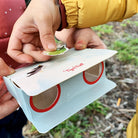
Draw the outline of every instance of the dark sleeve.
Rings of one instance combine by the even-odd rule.
[[[31,0],[25,0],[27,7],[28,5],[29,4]]]
[[[56,1],[58,2],[59,6],[59,8],[61,16],[61,23],[59,28],[58,31],[62,30],[62,29],[67,27],[68,23],[67,25],[66,14],[65,8],[61,1],[61,0]]]

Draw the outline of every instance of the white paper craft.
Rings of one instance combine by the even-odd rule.
[[[16,73],[7,77],[4,77],[5,82],[9,91],[16,99],[23,110],[29,121],[31,121],[40,133],[45,133],[77,112],[103,95],[108,92],[116,86],[115,83],[107,79],[105,73],[105,68],[104,61],[112,56],[117,53],[116,51],[104,49],[87,49],[78,51],[71,49],[63,55],[58,56],[54,57],[48,62],[40,63],[27,67],[16,70]]]

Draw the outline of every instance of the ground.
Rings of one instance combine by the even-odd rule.
[[[114,89],[99,99],[91,105],[83,109],[68,120],[55,128],[49,132],[45,134],[39,134],[35,128],[34,128],[30,122],[24,128],[24,133],[25,138],[82,138],[126,138],[126,129],[129,122],[135,113],[136,104],[136,100],[138,96],[138,49],[136,46],[138,47],[138,14],[129,19],[122,22],[114,22],[95,28],[94,29],[104,42],[110,49],[116,49],[120,53],[106,61],[106,74],[109,79],[114,81],[118,85]],[[119,100],[121,100],[120,104],[117,106]],[[131,48],[135,45],[134,49],[132,51]],[[125,49],[120,49],[121,46]]]

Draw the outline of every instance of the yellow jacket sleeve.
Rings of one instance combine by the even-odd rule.
[[[68,25],[68,28],[74,27],[81,28],[90,27],[106,23],[110,21],[119,21],[132,16],[137,13],[138,13],[138,0],[61,0],[63,5],[64,5],[66,12],[66,17]]]

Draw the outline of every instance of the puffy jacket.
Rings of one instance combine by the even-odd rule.
[[[17,63],[8,56],[7,53],[6,54],[9,38],[11,34],[12,29],[15,22],[21,14],[22,14],[26,7],[25,2],[24,0],[0,0],[0,57],[4,59],[4,60],[8,65],[13,67],[15,68],[20,65]]]
[[[138,13],[138,0],[61,0],[61,1],[65,8],[66,13],[66,17],[68,25],[68,28],[73,27],[81,28],[90,27],[106,23],[110,21],[120,21],[124,19],[132,16],[137,13]],[[62,22],[64,22],[63,19]]]
[[[136,111],[136,113],[129,123],[127,129],[127,138],[137,138],[138,136],[138,99],[137,97]]]

